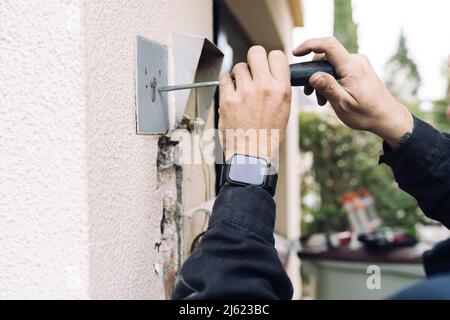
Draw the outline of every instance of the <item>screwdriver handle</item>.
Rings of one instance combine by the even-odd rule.
[[[335,69],[328,61],[312,61],[308,62],[305,62],[293,64],[290,65],[291,77],[291,86],[304,86],[309,84],[309,80],[311,76],[317,72],[324,72],[332,75],[335,79],[339,79]]]

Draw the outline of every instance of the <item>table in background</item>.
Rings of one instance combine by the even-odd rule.
[[[422,262],[422,253],[431,247],[420,243],[414,247],[395,249],[390,251],[377,253],[371,252],[363,248],[353,249],[346,247],[318,252],[302,250],[298,254],[302,262],[302,274],[313,282],[314,291],[314,298],[323,300],[346,299],[383,299],[425,278]],[[381,273],[381,289],[368,290],[367,285],[367,279],[371,274],[367,274],[367,268],[372,265],[379,266]]]

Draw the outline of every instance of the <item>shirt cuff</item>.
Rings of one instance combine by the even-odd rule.
[[[210,228],[219,221],[224,221],[238,226],[254,232],[265,238],[268,241],[273,244],[273,234],[275,225],[276,207],[274,200],[267,191],[256,186],[249,185],[244,187],[231,185],[224,185],[221,189],[215,202],[209,225]]]
[[[414,118],[414,128],[412,133],[408,140],[402,145],[398,149],[394,150],[385,142],[383,142],[383,147],[384,153],[380,158],[379,162],[380,164],[384,163],[390,166],[393,170],[397,177],[401,179],[410,177],[418,176],[426,170],[433,164],[434,154],[438,150],[437,145],[441,136],[440,132],[435,129],[430,125],[423,121],[415,117]]]

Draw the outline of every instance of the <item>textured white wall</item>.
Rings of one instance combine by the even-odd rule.
[[[0,298],[86,298],[88,294],[88,221],[86,147],[86,103],[84,91],[83,56],[83,37],[80,27],[80,3],[73,1],[45,0],[41,1],[15,0],[1,0],[0,5],[0,258]]]
[[[160,225],[162,206],[156,175],[157,137],[135,135],[135,38],[140,35],[169,46],[171,31],[212,35],[212,0],[162,0],[158,1],[136,0],[39,0],[2,0],[0,4],[0,106],[0,298],[164,298],[162,274],[155,272],[154,266],[160,264],[160,257],[154,246],[160,239]]]
[[[156,173],[157,137],[135,135],[135,47],[136,35],[141,35],[165,45],[169,44],[172,31],[208,35],[212,32],[212,2],[208,0],[153,1],[143,0],[114,0],[94,1],[86,0],[83,18],[86,38],[87,102],[88,181],[91,230],[90,234],[91,250],[91,295],[95,298],[123,298],[127,297],[146,298],[163,298],[161,275],[156,275],[152,265],[160,263],[155,244],[160,241],[160,222],[162,214],[162,204],[160,195],[156,189],[157,184]],[[194,195],[196,190],[189,190]]]

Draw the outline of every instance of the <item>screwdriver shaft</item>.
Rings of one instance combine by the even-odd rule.
[[[202,82],[190,84],[175,85],[167,86],[163,86],[159,88],[158,89],[159,92],[166,92],[179,90],[183,90],[197,88],[203,88],[208,87],[219,86],[219,81],[210,81],[208,82]]]

